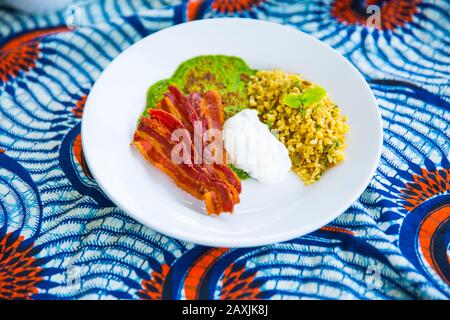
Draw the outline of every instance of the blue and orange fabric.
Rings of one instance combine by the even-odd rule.
[[[78,28],[67,27],[65,11],[35,17],[0,7],[0,299],[78,299],[275,299],[298,298],[338,299],[449,299],[450,292],[450,2],[426,0],[403,1],[323,0],[300,1],[238,0],[113,0],[109,1],[74,1],[79,14]],[[115,206],[98,187],[85,164],[81,147],[80,128],[85,100],[94,82],[112,59],[133,43],[152,33],[169,26],[191,20],[224,16],[234,16],[268,20],[292,26],[328,43],[353,63],[366,78],[377,98],[383,118],[384,134],[383,154],[377,172],[361,197],[343,214],[327,226],[308,235],[282,243],[247,249],[210,248],[187,243],[161,235],[138,223]],[[375,27],[368,24],[368,7],[375,4],[380,7],[381,23]]]

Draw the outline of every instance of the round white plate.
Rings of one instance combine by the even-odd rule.
[[[133,45],[118,56],[105,70],[95,84],[87,100],[83,116],[82,131],[83,150],[89,167],[96,181],[114,203],[140,222],[162,233],[180,239],[209,246],[240,247],[263,245],[291,239],[313,231],[328,223],[346,210],[365,189],[373,175],[380,157],[382,142],[382,129],[380,113],[373,94],[360,73],[343,57],[327,45],[312,37],[293,28],[256,20],[228,18],[196,21],[168,28],[149,36]],[[219,216],[209,216],[204,213],[203,204],[176,187],[171,180],[152,166],[130,145],[138,118],[144,108],[147,88],[156,81],[170,77],[180,63],[187,59],[204,54],[223,54],[241,57],[254,69],[281,69],[288,72],[297,73],[323,86],[347,116],[350,129],[347,138],[346,160],[324,174],[320,181],[307,187],[292,172],[285,182],[275,185],[263,185],[253,180],[244,181],[240,204],[236,205],[234,214],[223,214]]]

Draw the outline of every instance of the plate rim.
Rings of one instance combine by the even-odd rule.
[[[372,163],[364,181],[359,185],[358,190],[331,215],[316,220],[312,223],[305,226],[300,226],[289,231],[281,232],[271,235],[267,234],[262,237],[247,239],[239,239],[239,242],[229,238],[228,239],[222,238],[217,241],[211,240],[210,236],[204,236],[190,232],[171,230],[169,226],[165,227],[156,223],[145,221],[134,214],[129,209],[126,203],[118,197],[114,196],[97,176],[92,162],[90,158],[88,150],[86,150],[86,143],[82,144],[83,151],[86,162],[95,181],[99,187],[114,204],[132,218],[142,224],[164,235],[188,242],[201,245],[217,247],[240,248],[260,246],[287,241],[299,237],[303,236],[318,229],[334,220],[342,214],[358,199],[368,186],[378,168],[382,152],[383,142],[383,129],[381,113],[380,109],[373,92],[366,80],[361,73],[353,64],[334,48],[309,34],[298,29],[290,25],[285,25],[270,21],[247,18],[224,17],[222,18],[217,18],[197,20],[174,25],[160,30],[149,35],[134,43],[116,56],[103,70],[96,80],[91,89],[86,100],[84,114],[81,123],[81,140],[86,142],[89,138],[85,135],[87,131],[85,117],[86,111],[90,110],[90,97],[99,82],[111,66],[116,63],[119,58],[143,41],[147,41],[156,35],[166,32],[170,32],[175,29],[181,29],[188,25],[218,23],[218,21],[229,22],[268,24],[278,28],[284,28],[298,32],[303,36],[325,48],[332,51],[336,56],[340,60],[353,70],[368,92],[372,103],[375,107],[376,116],[378,143],[376,153],[376,157]]]

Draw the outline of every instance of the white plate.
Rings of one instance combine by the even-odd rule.
[[[210,246],[239,247],[263,245],[295,238],[315,230],[331,221],[347,209],[358,197],[368,184],[377,166],[382,146],[382,128],[379,110],[372,92],[360,73],[344,58],[331,48],[318,40],[293,28],[262,21],[243,19],[214,19],[186,23],[163,30],[147,37],[123,52],[110,64],[97,81],[89,95],[83,115],[82,132],[83,149],[89,167],[98,184],[118,206],[140,222],[164,234],[187,241]],[[323,86],[347,116],[350,129],[347,138],[346,160],[336,167],[327,171],[319,182],[307,187],[292,173],[285,182],[275,185],[264,185],[254,181],[244,181],[240,204],[236,206],[234,214],[223,214],[218,217],[204,215],[201,203],[179,189],[163,174],[149,164],[130,144],[138,118],[144,108],[147,88],[156,81],[170,77],[178,65],[186,59],[203,54],[220,54],[240,56],[254,69],[280,69],[299,74]]]

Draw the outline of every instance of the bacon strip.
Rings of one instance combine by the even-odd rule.
[[[215,197],[209,198],[210,201],[214,200],[214,203],[208,203],[207,209],[209,213],[232,212],[234,204],[234,196],[233,192],[228,184],[222,181],[215,179],[207,174],[202,167],[198,165],[174,164],[170,157],[171,148],[169,144],[162,143],[162,134],[147,127],[144,134],[138,130],[136,134],[134,144],[145,157],[150,162],[169,176],[178,186],[198,199],[205,200],[205,194],[209,192],[214,192]],[[215,208],[213,212],[211,208]]]
[[[176,185],[198,199],[204,200],[208,214],[219,214],[223,212],[232,212],[235,204],[239,203],[239,194],[242,190],[240,181],[233,171],[227,166],[219,163],[207,164],[196,164],[194,160],[202,150],[197,150],[194,145],[194,129],[198,120],[201,124],[200,131],[202,135],[204,128],[212,128],[221,130],[224,122],[222,106],[220,96],[217,92],[210,91],[203,96],[197,93],[190,94],[187,98],[177,87],[170,86],[169,91],[158,104],[156,109],[149,111],[149,115],[142,119],[135,133],[133,143],[147,160],[170,177]],[[172,141],[172,133],[178,129],[187,129],[191,138],[181,142],[186,143],[185,150],[191,150],[190,162],[177,164],[172,161],[172,151],[179,141]]]
[[[199,181],[195,181],[169,159],[165,157],[158,147],[158,143],[156,143],[150,138],[142,139],[136,136],[134,143],[133,143],[149,162],[166,174],[176,183],[176,185],[196,198],[202,201],[204,193],[204,187]]]
[[[220,95],[217,91],[208,91],[203,97],[203,102],[201,105],[201,112],[202,116],[206,121],[207,127],[204,129],[217,129],[221,130],[223,128],[224,120],[224,115],[223,108]]]
[[[198,115],[201,115],[201,109],[202,97],[200,93],[196,92],[189,94],[188,99],[191,104]]]
[[[168,86],[169,92],[165,97],[163,101],[166,108],[170,110],[169,112],[177,116],[178,118],[189,131],[189,132],[193,133],[195,123],[201,120],[199,115],[194,108],[188,99],[177,87],[173,86]]]

